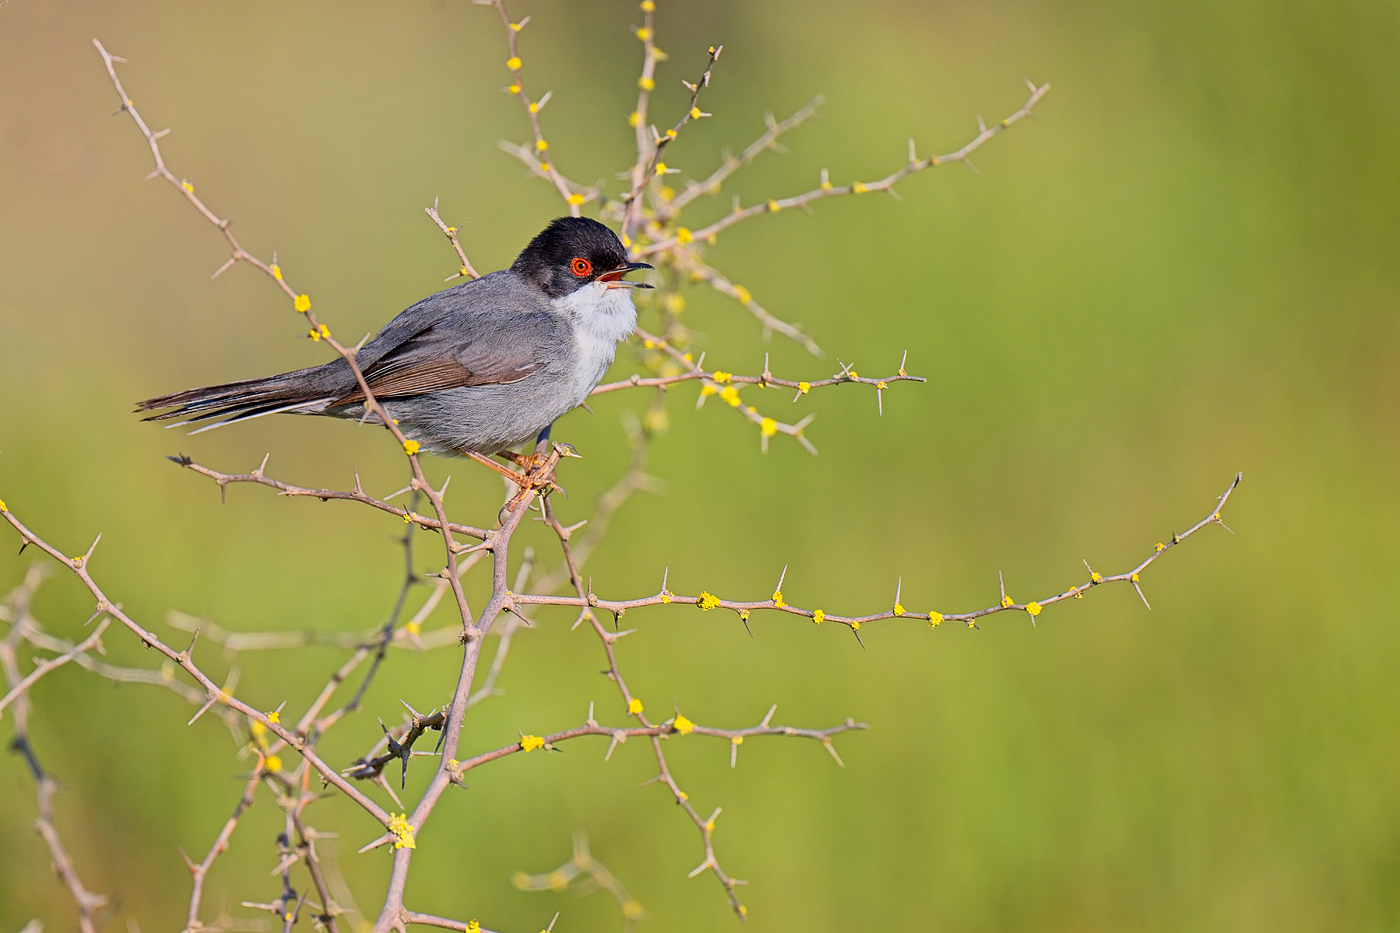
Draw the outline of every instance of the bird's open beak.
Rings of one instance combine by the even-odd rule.
[[[644,282],[628,281],[623,278],[627,273],[643,269],[654,269],[650,264],[638,262],[630,262],[599,276],[597,281],[605,283],[607,288],[638,288],[649,289],[654,287]]]

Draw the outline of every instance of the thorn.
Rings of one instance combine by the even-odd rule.
[[[1145,605],[1150,611],[1151,607],[1146,598],[1137,580],[1131,580],[1132,584]]]
[[[830,737],[824,737],[823,743],[827,750],[831,755],[840,768],[844,768],[844,763],[835,749]]]
[[[208,700],[187,723],[187,726],[192,724],[196,721],[217,702],[217,695]]]
[[[211,276],[211,280],[216,279],[224,272],[237,263],[237,257],[230,257],[227,261],[216,270]]]
[[[775,713],[777,708],[777,704],[773,704],[770,709],[761,721],[760,726],[762,728],[768,728],[772,718]]]

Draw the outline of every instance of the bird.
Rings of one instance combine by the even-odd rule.
[[[512,449],[533,439],[541,449],[555,420],[583,403],[613,363],[617,346],[635,330],[637,316],[632,291],[653,286],[624,276],[653,266],[631,260],[617,235],[603,223],[584,217],[559,217],[550,222],[521,252],[510,267],[426,297],[401,312],[353,354],[374,399],[407,438],[426,452],[447,456],[467,456],[484,463],[525,489],[550,480],[529,475],[547,459],[541,453],[519,454]],[[191,434],[271,414],[317,415],[381,424],[344,357],[321,365],[267,377],[186,390],[137,402],[137,413],[154,412],[143,421],[175,421],[168,428],[210,421]],[[525,472],[517,473],[490,459],[494,454],[513,462]]]

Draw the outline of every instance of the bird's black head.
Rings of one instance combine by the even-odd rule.
[[[652,287],[641,283],[625,281],[622,276],[633,270],[652,267],[644,263],[629,262],[626,250],[612,230],[597,221],[580,217],[560,217],[553,221],[529,243],[512,265],[513,271],[536,284],[552,298],[564,297],[591,283],[602,282],[607,288]]]

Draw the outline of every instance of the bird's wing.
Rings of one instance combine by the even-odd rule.
[[[485,322],[477,316],[452,315],[421,330],[373,362],[362,373],[376,399],[413,396],[459,387],[509,384],[527,378],[541,368],[549,350],[567,339],[567,323],[549,311],[509,316],[506,320]],[[357,386],[333,404],[338,406],[363,401],[364,392]]]

